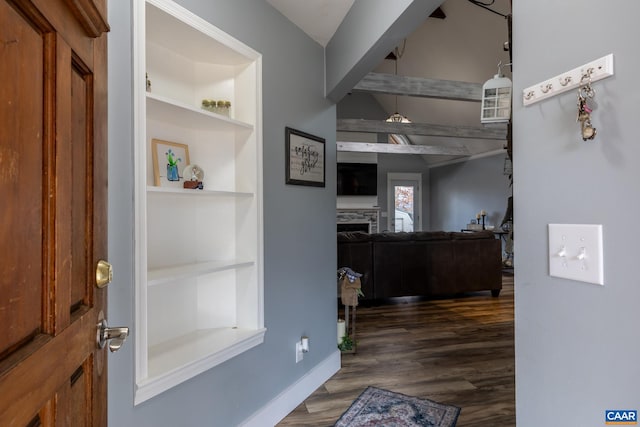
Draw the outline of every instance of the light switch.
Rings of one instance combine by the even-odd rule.
[[[551,276],[604,285],[603,274],[603,258],[602,225],[594,224],[548,224],[549,252],[549,272]]]

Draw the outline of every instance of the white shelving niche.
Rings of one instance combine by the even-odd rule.
[[[134,3],[135,35],[134,91],[136,138],[135,166],[136,170],[136,382],[135,405],[264,342],[263,310],[262,141],[261,55],[170,0],[147,0]],[[181,183],[155,186],[151,146],[153,138],[188,145],[190,162],[204,169],[203,190],[183,189]],[[229,100],[231,104],[229,117],[201,109],[203,99]],[[145,75],[151,82],[151,90],[146,90]]]

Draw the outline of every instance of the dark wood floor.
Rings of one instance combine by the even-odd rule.
[[[368,385],[462,407],[457,426],[495,426],[506,427],[515,425],[514,328],[513,275],[503,275],[503,291],[498,298],[491,297],[488,291],[458,298],[365,308],[360,306],[357,311],[357,354],[342,354],[342,369],[317,390],[283,420],[277,426],[331,426]]]

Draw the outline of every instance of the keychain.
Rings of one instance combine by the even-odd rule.
[[[597,133],[596,128],[592,126],[590,118],[592,110],[588,105],[588,100],[592,100],[595,96],[595,92],[591,86],[591,72],[589,72],[583,76],[582,80],[587,79],[587,83],[578,89],[578,110],[577,121],[581,123],[581,134],[583,141],[592,140],[594,139]]]

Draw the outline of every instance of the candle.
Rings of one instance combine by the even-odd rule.
[[[342,319],[338,319],[337,328],[337,342],[339,345],[342,341],[342,340],[346,333],[345,325],[345,321]]]
[[[477,215],[476,213],[476,219],[480,219],[481,215],[479,212]]]
[[[486,216],[487,214],[488,213],[484,210],[481,210],[480,215],[482,216]]]

